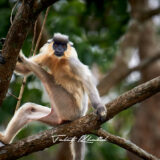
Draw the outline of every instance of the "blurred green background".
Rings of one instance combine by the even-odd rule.
[[[69,35],[70,39],[74,44],[79,56],[80,60],[92,68],[95,63],[97,65],[102,75],[109,71],[113,64],[114,59],[119,46],[118,43],[121,36],[126,32],[130,18],[128,10],[128,4],[127,0],[93,0],[95,1],[89,0],[84,1],[82,0],[69,0],[71,1],[61,0],[51,6],[45,27],[50,39],[55,32],[60,32]],[[102,160],[106,159],[113,160],[127,160],[126,151],[118,146],[105,142],[97,142],[88,145],[86,160]],[[0,131],[4,130],[9,121],[13,115],[17,100],[8,93],[12,93],[18,97],[23,77],[14,74],[12,78],[7,96],[0,109]],[[110,121],[103,125],[106,130],[117,135],[129,138],[128,137],[132,124],[134,120],[132,108],[123,112]],[[43,92],[43,87],[37,78],[32,75],[27,80],[27,84],[23,95],[22,104],[26,102],[32,102],[49,106],[46,96]],[[0,0],[0,37],[5,37],[11,24],[10,23],[10,19],[11,11],[15,3],[15,1]],[[28,125],[16,136],[16,140],[35,134],[50,127],[40,123],[33,123]],[[40,152],[34,153],[26,157],[21,158],[21,160],[40,160],[45,158],[49,160],[57,153],[58,144],[44,151]],[[114,92],[117,96],[135,85],[136,84],[131,84],[126,81],[120,83],[114,90]],[[23,50],[26,56],[29,56],[32,40],[33,32],[30,32],[23,46]],[[116,96],[110,96],[109,99],[110,100]],[[45,15],[45,11],[42,14],[43,17]],[[15,16],[15,10],[12,15]]]

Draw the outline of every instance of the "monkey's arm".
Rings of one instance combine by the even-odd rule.
[[[82,64],[77,58],[72,58],[74,57],[70,58],[69,59],[70,66],[73,72],[80,78],[84,85],[87,91],[91,102],[93,107],[97,110],[97,113],[100,117],[102,121],[105,120],[106,116],[106,108],[102,103],[97,89],[95,84],[93,83],[93,79],[94,79],[91,72],[86,65]]]
[[[41,53],[35,56],[30,57],[29,60],[30,61],[40,65],[41,66],[45,66],[48,59],[48,54],[46,53],[41,52]],[[30,70],[23,64],[25,63],[21,63],[21,59],[19,58],[18,57],[18,61],[15,68],[15,72],[26,75],[30,73]],[[24,56],[22,51],[20,51],[20,55],[23,56]]]

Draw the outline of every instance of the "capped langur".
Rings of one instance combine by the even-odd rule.
[[[15,70],[17,72],[26,75],[32,72],[40,79],[44,86],[48,94],[51,106],[51,109],[47,107],[32,103],[26,103],[20,107],[11,120],[3,134],[0,132],[0,141],[6,143],[10,143],[20,129],[24,127],[24,125],[32,121],[39,121],[48,124],[52,126],[56,126],[65,122],[72,121],[87,114],[88,106],[88,97],[92,105],[96,110],[96,112],[99,116],[102,121],[106,118],[106,108],[101,102],[100,96],[94,83],[92,75],[90,71],[86,65],[82,64],[78,58],[77,53],[71,42],[69,41],[68,36],[59,33],[55,33],[52,39],[47,42],[41,49],[39,54],[30,58],[27,58],[21,53],[18,59]],[[73,159],[78,159],[82,159],[81,151],[78,151],[78,158],[76,154],[76,148],[80,149],[73,143],[75,154],[73,152]],[[48,68],[48,70],[43,69],[44,66]]]

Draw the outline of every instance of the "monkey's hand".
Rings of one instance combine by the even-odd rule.
[[[16,74],[25,75],[27,76],[28,75],[32,72],[31,71],[29,68],[30,64],[26,63],[29,61],[28,58],[25,57],[22,51],[20,51],[17,61],[18,61],[15,68],[15,72]]]
[[[104,122],[106,118],[107,114],[107,110],[105,106],[101,104],[98,104],[96,114],[97,112],[97,114],[102,122]]]
[[[23,63],[24,62],[26,58],[23,53],[21,49],[18,57],[18,61],[19,63]]]

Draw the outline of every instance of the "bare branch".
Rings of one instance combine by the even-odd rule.
[[[99,119],[95,113],[91,113],[91,114],[76,120],[68,124],[65,124],[58,127],[54,129],[48,130],[46,131],[17,142],[0,148],[0,160],[13,159],[19,158],[23,156],[46,148],[49,147],[58,142],[53,142],[52,136],[55,135],[67,135],[65,136],[70,137],[76,136],[78,137],[85,134],[91,133],[91,131],[97,129],[103,123],[99,121]],[[132,105],[142,101],[151,96],[152,96],[160,91],[160,77],[156,78],[136,87],[133,89],[123,94],[105,106],[108,108],[108,112],[107,116],[106,121],[110,119],[120,112],[128,108]]]
[[[110,89],[118,83],[125,78],[131,73],[135,71],[139,71],[145,68],[150,66],[151,64],[160,59],[160,53],[158,53],[156,54],[151,57],[146,59],[139,64],[139,65],[132,68],[124,67],[126,68],[122,67],[119,67],[118,63],[117,66],[111,71],[102,79],[97,87],[98,87],[99,92],[101,96],[105,95]]]
[[[160,9],[159,5],[156,9],[152,9],[148,10],[150,9],[144,7],[144,5],[143,1],[140,1],[138,2],[134,0],[129,0],[129,2],[131,6],[131,17],[134,19],[138,20],[140,22],[146,22],[144,21],[148,20],[154,16],[158,15],[159,13],[160,15]],[[142,5],[143,7],[143,8],[141,7]],[[133,7],[134,5],[134,9]]]
[[[152,17],[157,15],[160,14],[160,7],[159,7],[155,9],[154,9],[144,12],[139,16],[141,17],[138,17],[138,20],[143,22],[144,21],[148,20],[148,19],[152,18]]]
[[[148,58],[147,58],[141,62],[138,66],[132,67],[134,68],[129,69],[130,71],[129,70],[130,73],[134,71],[139,71],[145,68],[150,66],[151,64],[160,59],[160,53],[156,53],[158,54],[155,54],[152,56]]]
[[[15,111],[15,112],[19,109],[21,102],[24,90],[27,78],[27,76],[24,76],[23,79],[22,83],[19,94],[16,106]]]
[[[151,154],[150,154],[130,141],[125,139],[118,136],[113,135],[109,133],[102,129],[100,129],[94,132],[93,133],[105,139],[109,142],[117,145],[133,153],[139,157],[144,159],[147,160],[159,160],[159,159]]]
[[[48,7],[46,11],[46,12],[43,23],[42,22],[42,26],[39,34],[35,48],[33,55],[34,57],[36,54],[38,49],[42,36],[44,28],[47,18],[49,11],[50,7]]]

